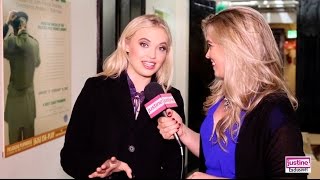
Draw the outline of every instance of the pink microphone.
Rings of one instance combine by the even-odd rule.
[[[162,88],[159,83],[154,82],[150,82],[145,88],[144,91],[146,100],[148,100],[148,101],[145,105],[147,111],[150,117],[152,118],[156,116],[160,113],[164,114],[163,115],[163,116],[168,117],[165,110],[169,108],[176,107],[177,107],[177,103],[175,102],[174,98],[171,93],[164,93],[163,89]],[[183,156],[183,150],[182,145],[178,136],[177,133],[174,133],[174,137],[178,143],[180,147],[181,151],[181,155]]]
[[[177,105],[171,93],[167,93],[163,94],[160,94],[156,96],[147,103],[145,105],[146,109],[148,113],[151,118],[155,117],[157,115],[162,112],[166,112],[163,110],[169,109],[167,108],[177,107]]]

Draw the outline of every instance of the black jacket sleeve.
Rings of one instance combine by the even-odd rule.
[[[236,174],[237,178],[297,178],[307,178],[307,174],[289,173],[285,173],[285,156],[304,156],[302,135],[298,125],[295,112],[287,96],[281,93],[274,93],[276,94],[271,94],[262,99],[253,111],[247,114],[240,129],[236,150]]]
[[[291,121],[289,121],[284,125],[283,125],[276,130],[272,136],[267,148],[266,155],[266,159],[267,166],[272,177],[282,178],[286,177],[295,178],[299,179],[308,177],[306,173],[285,173],[285,156],[305,156],[303,149],[302,135],[297,125]],[[273,118],[285,118],[283,115],[283,117],[279,116]]]
[[[61,165],[64,171],[68,174],[74,178],[88,178],[88,175],[94,172],[97,167],[103,163],[92,151],[90,147],[90,135],[92,130],[90,120],[94,114],[94,108],[95,90],[95,81],[89,78],[86,82],[83,88],[74,105],[70,121],[67,128],[64,145],[60,153],[61,161]]]

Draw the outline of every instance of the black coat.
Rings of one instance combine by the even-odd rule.
[[[293,178],[307,178],[307,174],[303,174],[285,173],[285,156],[304,156],[302,136],[296,117],[296,115],[286,95],[282,93],[275,93],[269,95],[262,99],[260,103],[249,113],[245,117],[239,133],[235,154],[235,160],[236,178],[284,178],[288,177]],[[205,162],[202,150],[202,146],[200,146],[200,171],[205,172]]]
[[[120,77],[115,79],[103,77],[105,76],[89,78],[86,82],[81,92],[74,105],[71,117],[66,133],[64,146],[61,151],[61,165],[66,173],[75,178],[88,178],[88,175],[92,173],[108,159],[114,156],[118,159],[127,163],[131,167],[133,174],[136,178],[180,178],[182,162],[180,148],[176,141],[170,141],[163,139],[157,128],[157,116],[151,120],[144,106],[142,106],[137,120],[134,119],[134,114],[126,74],[122,73]],[[179,91],[172,87],[169,92],[173,95],[179,107],[173,109],[177,111],[184,119],[183,100]],[[125,172],[113,173],[112,178],[126,178]]]

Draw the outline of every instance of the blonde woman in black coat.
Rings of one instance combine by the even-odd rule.
[[[132,20],[124,30],[119,40],[117,49],[105,60],[103,72],[96,77],[88,78],[74,106],[69,124],[66,133],[64,146],[61,152],[61,164],[65,172],[75,178],[150,178],[179,179],[182,171],[180,149],[178,143],[169,141],[163,139],[157,128],[157,120],[150,118],[144,106],[146,102],[143,90],[152,80],[162,85],[164,92],[172,93],[178,106],[175,110],[184,118],[183,100],[179,91],[171,86],[173,72],[172,45],[172,38],[167,23],[156,15],[143,15]]]

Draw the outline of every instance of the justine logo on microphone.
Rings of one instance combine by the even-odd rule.
[[[166,106],[166,108],[178,107],[177,106],[177,105],[172,95],[170,94],[172,93],[167,93],[165,94],[160,94],[161,98],[162,98],[163,102]]]
[[[145,105],[147,111],[150,117],[152,118],[159,114],[160,113],[164,110],[168,108],[177,107],[177,105],[171,93],[167,93],[165,94],[160,94],[155,97],[147,103]]]
[[[309,156],[286,156],[285,159],[285,172],[288,173],[311,173],[311,157]]]

